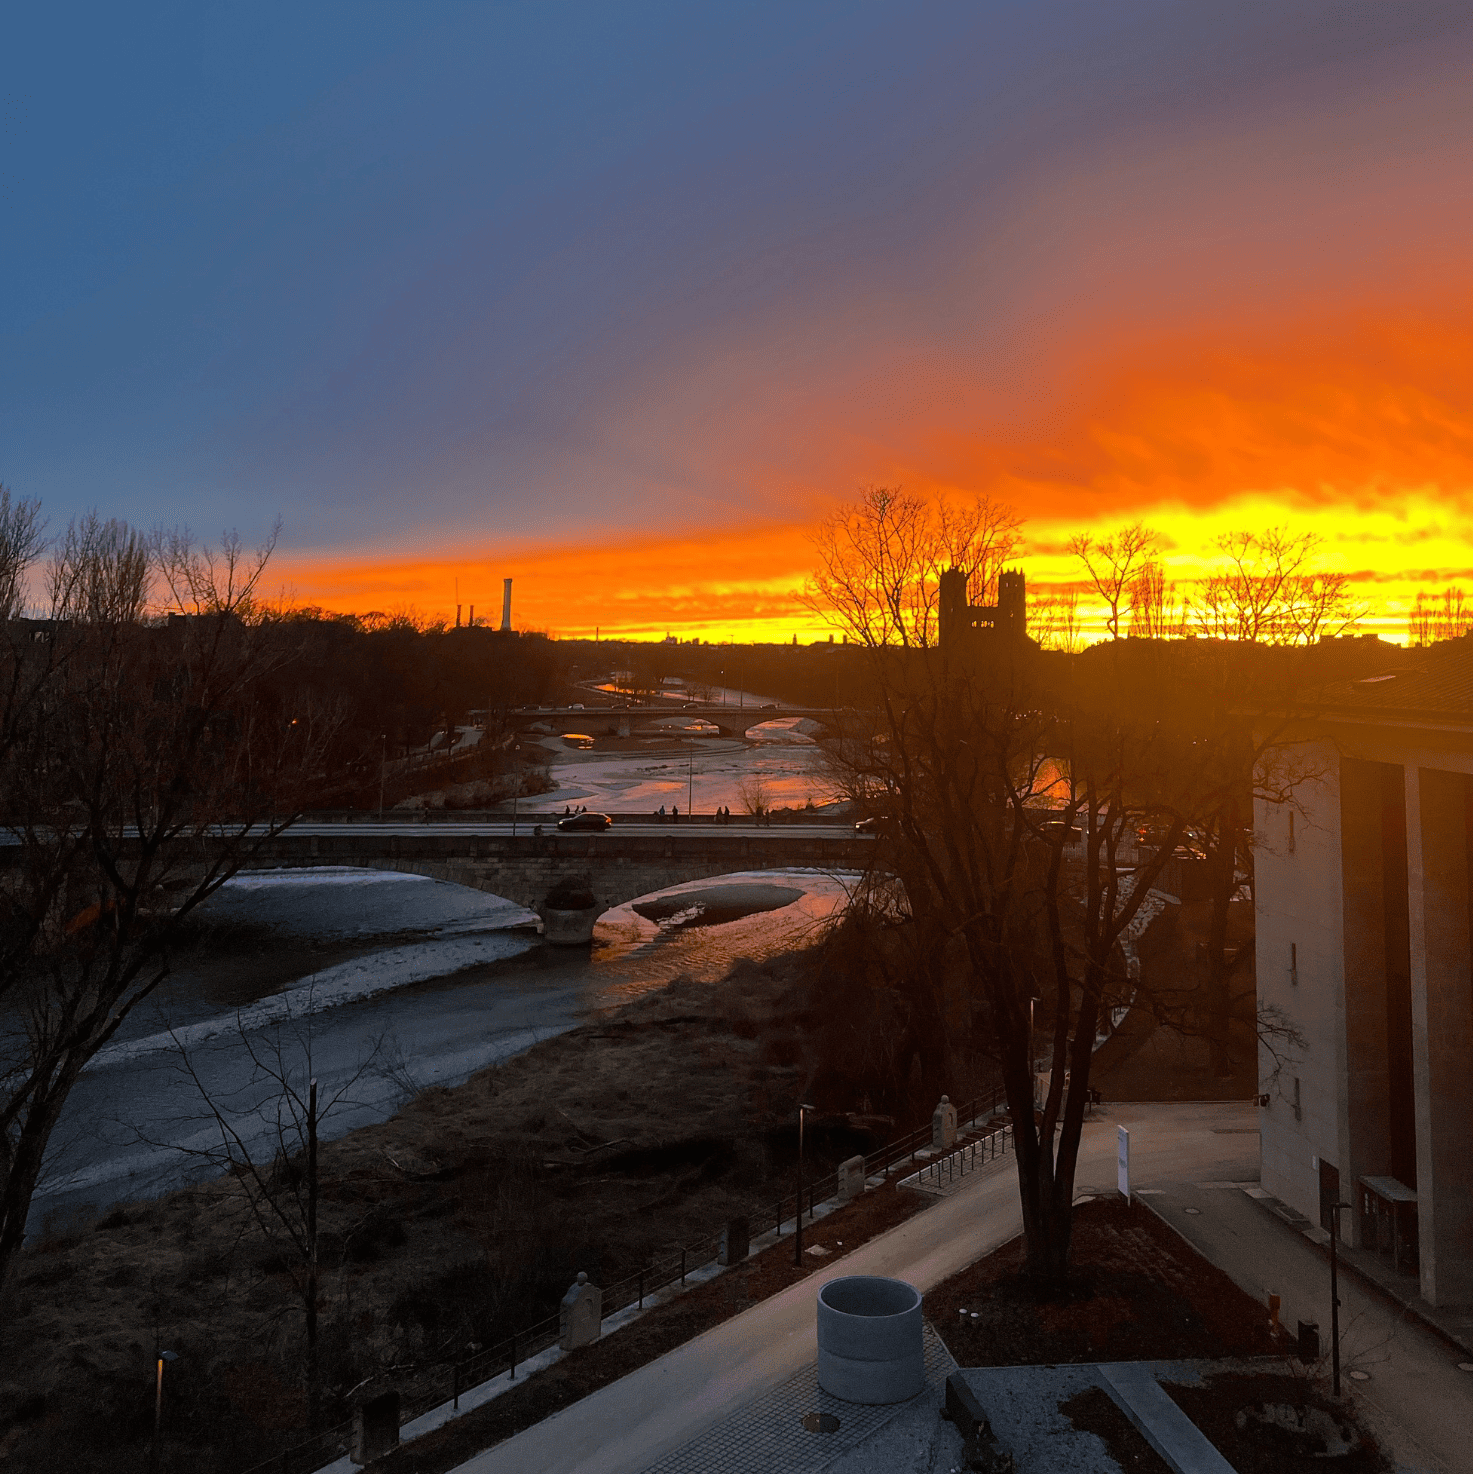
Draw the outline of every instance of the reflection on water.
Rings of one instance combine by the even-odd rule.
[[[837,787],[821,747],[768,743],[756,746],[735,742],[694,739],[685,743],[685,750],[672,752],[668,744],[647,752],[573,754],[558,750],[550,774],[556,788],[530,802],[540,811],[581,804],[599,812],[642,813],[676,805],[683,811],[710,813],[722,805],[740,813],[744,810],[743,790],[759,784],[769,805],[800,808],[807,803],[823,804],[837,797]]]
[[[707,927],[660,925],[636,913],[632,903],[611,909],[598,922],[592,954],[550,963],[571,980],[582,978],[584,1006],[601,1013],[659,989],[682,976],[713,983],[720,981],[740,959],[765,960],[812,944],[845,901],[856,876],[808,870],[752,871],[713,880],[694,881],[659,893],[663,897],[697,896],[719,890],[723,901],[740,885],[752,887],[755,901],[772,886],[791,886],[800,893],[790,904]]]

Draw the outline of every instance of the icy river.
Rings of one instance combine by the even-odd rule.
[[[804,946],[843,902],[850,878],[812,871],[763,871],[689,883],[610,910],[598,921],[593,948],[558,949],[543,944],[531,913],[500,898],[431,879],[371,870],[325,869],[252,873],[236,878],[206,904],[197,933],[163,986],[133,1012],[118,1035],[91,1063],[67,1103],[32,1210],[30,1230],[117,1202],[154,1196],[208,1170],[200,1153],[220,1145],[220,1127],[203,1102],[213,1098],[258,1154],[274,1135],[282,1090],[268,1076],[280,1067],[299,1091],[315,1075],[321,1101],[334,1103],[321,1128],[327,1138],[390,1116],[415,1090],[458,1084],[480,1069],[682,976],[717,984],[740,958],[765,958]]]

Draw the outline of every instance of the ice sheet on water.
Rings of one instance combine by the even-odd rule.
[[[318,885],[395,883],[400,884],[418,883],[435,885],[434,878],[398,872],[348,867],[315,867],[308,869],[301,868],[251,871],[243,872],[227,880],[221,891],[246,891],[288,887],[297,888],[305,884]]]
[[[96,1053],[86,1069],[95,1070],[125,1064],[146,1055],[174,1049],[190,1050],[221,1036],[254,1031],[370,997],[375,994],[458,972],[470,967],[513,957],[539,944],[537,937],[524,933],[500,931],[459,938],[421,942],[377,952],[325,969],[284,992],[264,998],[239,1010],[138,1039],[115,1042]]]
[[[504,898],[416,874],[349,867],[248,871],[233,878],[200,909],[199,918],[203,924],[242,924],[287,936],[326,939],[361,938],[407,933],[451,936],[526,924],[534,919],[531,912]]]

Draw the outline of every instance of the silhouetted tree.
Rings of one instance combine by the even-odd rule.
[[[67,1097],[86,1064],[168,972],[170,945],[183,919],[230,877],[256,846],[289,818],[323,747],[324,727],[305,692],[284,703],[268,681],[290,654],[269,627],[248,618],[270,546],[248,554],[231,538],[222,549],[198,549],[184,534],[146,540],[125,525],[89,515],[72,523],[58,541],[46,572],[50,619],[9,621],[0,629],[0,818],[9,833],[0,888],[0,1282],[14,1262],[51,1135]],[[34,517],[20,516],[0,505],[0,568],[28,569],[41,553]],[[153,574],[176,618],[144,622]]]
[[[1120,639],[1120,621],[1130,591],[1143,570],[1158,539],[1157,533],[1139,520],[1102,537],[1087,531],[1070,538],[1069,549],[1082,563],[1096,592],[1105,605],[1107,630],[1111,639]]]
[[[1013,1120],[1028,1267],[1040,1280],[1055,1284],[1067,1273],[1074,1182],[1094,1050],[1107,1011],[1142,1001],[1119,946],[1190,823],[1217,812],[1240,787],[1242,755],[1218,742],[1220,708],[1181,689],[1166,646],[1111,642],[1079,658],[1053,654],[987,632],[948,646],[934,644],[934,602],[922,587],[934,566],[924,541],[909,530],[920,520],[914,507],[870,499],[820,537],[820,558],[843,566],[826,581],[844,600],[830,612],[866,650],[869,696],[834,748],[846,791],[868,812],[883,817],[878,865],[896,876],[916,932],[964,955],[975,1023],[996,1054]],[[1117,596],[1127,587],[1124,572],[1147,542],[1138,527],[1110,555]],[[1050,1086],[1037,1117],[1034,1110],[1034,1054],[1051,1062]],[[864,599],[886,601],[883,611],[858,605]]]

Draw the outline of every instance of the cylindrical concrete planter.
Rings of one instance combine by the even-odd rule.
[[[544,930],[544,939],[548,944],[568,946],[585,945],[592,941],[594,924],[604,908],[597,905],[575,910],[546,909],[543,914]]]
[[[873,1405],[900,1402],[917,1395],[925,1385],[921,1295],[912,1285],[900,1280],[868,1276],[850,1276],[831,1280],[820,1289],[817,1305],[818,1379],[820,1389],[845,1401]]]

